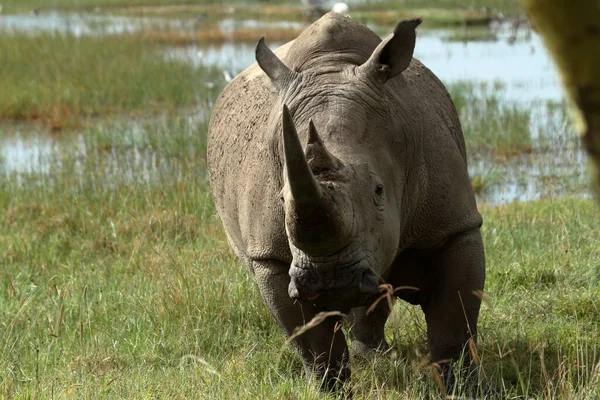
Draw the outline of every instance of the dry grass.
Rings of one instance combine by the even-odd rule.
[[[257,42],[262,35],[273,41],[287,41],[295,39],[302,31],[303,29],[285,28],[252,29],[248,28],[236,29],[229,33],[224,32],[216,26],[211,28],[193,31],[170,30],[160,29],[147,29],[142,34],[143,39],[148,42],[174,45],[181,46],[193,44],[214,43],[220,43],[228,41],[243,42]]]

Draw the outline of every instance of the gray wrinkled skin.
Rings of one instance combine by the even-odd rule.
[[[472,293],[483,289],[485,277],[485,257],[479,230],[481,223],[467,171],[465,145],[458,116],[447,91],[435,75],[412,56],[415,44],[415,29],[421,20],[400,21],[392,35],[382,42],[376,34],[353,20],[330,12],[306,29],[297,39],[271,52],[261,40],[257,48],[257,62],[238,75],[223,91],[213,108],[208,141],[208,166],[215,203],[233,251],[249,266],[264,300],[283,331],[289,336],[294,328],[307,322],[322,310],[339,310],[349,314],[352,347],[360,356],[371,350],[386,350],[383,330],[389,311],[384,301],[368,316],[365,310],[378,295],[379,283],[419,288],[399,290],[395,295],[424,309],[432,362],[458,358],[469,338],[475,338],[480,299]],[[329,318],[294,341],[307,369],[314,371],[327,389],[349,378],[348,351],[343,331],[335,328],[336,320]]]

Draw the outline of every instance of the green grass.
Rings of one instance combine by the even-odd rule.
[[[200,13],[212,19],[220,17],[241,19],[276,20],[306,20],[304,9],[298,1],[286,1],[274,3],[262,0],[244,1],[203,0],[199,1],[183,0],[174,2],[169,0],[52,0],[48,1],[36,0],[8,0],[3,3],[4,13],[28,12],[34,9],[49,10],[53,9],[64,10],[104,11],[111,13],[123,13],[133,15],[151,15],[187,19],[194,18]],[[373,0],[350,5],[349,15],[361,22],[392,26],[400,19],[420,16],[424,17],[426,27],[464,25],[486,25],[501,12],[506,16],[523,15],[517,0],[480,0],[467,3],[456,0],[433,0],[423,1],[409,0],[400,4],[396,1],[384,0]],[[236,7],[234,14],[230,10],[232,6]]]
[[[460,117],[465,139],[469,153],[488,152],[505,155],[531,152],[533,145],[530,129],[531,110],[525,108],[520,105],[513,103],[504,100],[504,88],[498,83],[491,85],[478,85],[468,82],[460,82],[448,85],[448,89],[452,97]]]
[[[498,40],[497,34],[491,30],[488,26],[477,26],[473,27],[470,27],[467,29],[460,28],[452,30],[449,35],[442,38],[443,41],[452,42],[471,42],[475,41],[482,42],[487,41],[492,42]]]
[[[418,8],[425,9],[429,8],[446,9],[455,9],[478,10],[485,9],[499,11],[511,15],[523,13],[520,7],[519,0],[471,0],[467,1],[461,0],[404,0],[401,7],[410,8]],[[398,2],[391,0],[367,0],[357,5],[357,8],[366,10],[373,9],[386,9],[398,7]]]
[[[241,0],[227,1],[219,0],[95,0],[4,0],[3,5],[8,11],[30,10],[34,8],[85,8],[131,6],[162,6],[185,5],[215,5],[228,7],[233,4],[238,5],[268,6],[272,4],[264,0],[245,1]],[[516,12],[520,9],[518,0],[472,0],[467,2],[459,0],[406,0],[400,5],[404,8],[426,8],[449,9],[479,9],[483,7],[506,12]],[[385,0],[368,0],[351,6],[352,9],[361,10],[381,10],[400,7],[397,1]],[[277,4],[299,5],[297,1],[286,0]]]
[[[260,1],[251,2],[240,0],[227,1],[223,0],[179,0],[175,1],[171,0],[4,0],[2,4],[7,12],[17,12],[30,11],[37,8],[46,9],[66,8],[75,9],[93,9],[97,7],[118,7],[141,6],[157,6],[190,5],[199,4],[225,6],[228,7],[232,4],[249,4],[247,3],[262,4]]]
[[[164,116],[131,123],[117,122],[96,125],[77,136],[62,135],[49,159],[52,173],[2,174],[0,190],[0,397],[13,399],[38,398],[156,398],[325,399],[301,375],[301,363],[272,320],[244,266],[229,251],[207,187],[204,159],[206,120]],[[482,208],[488,269],[487,291],[494,308],[482,307],[479,352],[486,377],[501,398],[590,399],[600,395],[600,266],[600,228],[597,207],[591,200],[567,199]],[[394,350],[390,358],[379,358],[370,363],[355,361],[352,385],[357,398],[435,398],[436,390],[430,371],[418,365],[427,350],[422,315],[418,309],[403,303],[397,305],[385,331]]]
[[[18,399],[79,398],[325,399],[302,375],[300,359],[286,343],[262,301],[249,274],[229,250],[207,186],[205,152],[208,111],[222,84],[217,72],[200,70],[156,56],[160,49],[133,37],[78,38],[44,34],[31,39],[17,34],[0,42],[1,119],[37,120],[51,127],[84,126],[78,131],[60,135],[44,161],[50,170],[19,174],[0,170],[0,398]],[[494,308],[482,307],[479,351],[485,376],[500,398],[589,399],[600,397],[600,235],[597,206],[590,200],[567,199],[482,208],[488,269],[487,291]],[[398,303],[385,331],[393,348],[391,355],[368,362],[354,360],[352,386],[357,398],[436,398],[436,386],[430,370],[420,364],[427,351],[424,319],[418,308]],[[541,143],[531,140],[530,112],[502,101],[502,87],[459,84],[450,87],[463,123],[469,153],[505,155],[535,152],[569,126],[542,126]],[[477,177],[482,190],[502,177],[492,170]],[[547,110],[562,116],[564,104],[547,104]],[[6,124],[0,127],[0,137],[6,136],[14,127]],[[219,83],[212,90],[205,87],[207,80]],[[110,115],[110,119],[90,118]]]
[[[100,115],[128,112],[147,112],[172,111],[180,107],[196,103],[209,91],[205,84],[209,82],[220,82],[221,78],[218,72],[195,68],[187,63],[168,60],[161,56],[161,47],[143,42],[140,38],[133,36],[76,37],[72,35],[40,34],[33,36],[16,34],[4,35],[0,43],[0,57],[3,61],[0,82],[2,93],[0,97],[0,120],[33,120],[58,128],[81,125],[87,118]]]

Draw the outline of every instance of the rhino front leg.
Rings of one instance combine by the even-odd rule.
[[[426,316],[428,341],[431,353],[431,360],[438,363],[442,362],[442,369],[445,376],[447,389],[451,389],[454,380],[452,370],[446,360],[458,360],[463,353],[467,361],[467,367],[465,372],[473,372],[469,352],[466,346],[470,339],[476,340],[478,318],[481,300],[476,293],[483,290],[485,278],[485,260],[483,244],[479,228],[467,233],[455,236],[434,254],[431,274],[432,282],[425,302],[422,306]]]
[[[333,390],[350,378],[349,357],[345,338],[341,329],[336,329],[336,323],[340,320],[330,317],[298,337],[293,342],[303,361],[306,370],[314,373],[321,384],[321,388],[325,390]],[[253,272],[261,294],[271,313],[287,337],[291,335],[294,329],[310,321],[320,310],[310,304],[292,300],[288,294],[288,287],[290,280],[288,273],[289,267],[280,261],[252,261],[251,268]]]
[[[376,307],[372,312],[367,313],[368,307],[359,307],[353,309],[348,317],[348,323],[350,327],[349,332],[352,342],[352,349],[355,354],[363,358],[369,358],[373,351],[380,351],[385,352],[389,347],[385,339],[384,332],[384,327],[390,312],[388,302],[386,301],[380,301]]]

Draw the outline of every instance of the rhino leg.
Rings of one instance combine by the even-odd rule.
[[[335,328],[339,320],[330,317],[298,337],[293,342],[301,357],[307,371],[314,372],[323,390],[334,390],[350,378],[349,359],[348,349],[342,329]],[[261,294],[271,313],[287,337],[291,335],[294,329],[310,321],[320,310],[310,304],[292,300],[288,294],[288,289],[290,278],[288,274],[289,266],[277,261],[260,260],[252,262],[251,266]]]
[[[364,358],[369,358],[373,351],[379,351],[383,352],[387,351],[389,347],[385,339],[384,332],[384,327],[390,312],[388,302],[386,301],[380,301],[374,310],[367,314],[368,307],[360,307],[352,309],[348,317],[348,323],[350,327],[349,334],[351,336],[353,352],[358,356]]]
[[[483,290],[485,278],[485,262],[483,245],[479,229],[474,230],[454,237],[434,254],[431,266],[433,270],[430,275],[433,279],[422,307],[425,313],[427,325],[427,333],[432,362],[440,363],[446,379],[446,387],[450,390],[453,384],[452,370],[447,360],[458,360],[462,355],[466,361],[466,371],[471,372],[472,367],[467,343],[471,339],[476,340],[477,328],[477,323],[481,300],[474,292]]]

